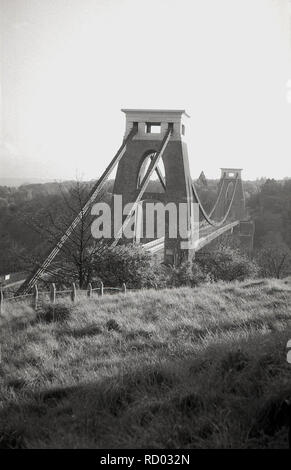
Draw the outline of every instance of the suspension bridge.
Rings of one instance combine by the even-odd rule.
[[[175,265],[192,256],[199,250],[225,233],[236,234],[239,238],[243,249],[248,251],[252,250],[254,227],[246,212],[244,192],[240,169],[222,167],[216,202],[209,214],[204,208],[190,174],[188,154],[186,139],[188,114],[183,110],[122,109],[126,117],[126,126],[123,141],[116,154],[94,186],[83,208],[67,229],[58,242],[49,252],[43,261],[31,273],[18,290],[18,294],[28,293],[45,273],[84,216],[91,208],[111,174],[116,168],[116,175],[112,194],[122,196],[122,211],[129,203],[130,209],[122,219],[117,234],[112,239],[112,246],[117,245],[123,237],[124,231],[134,218],[135,222],[132,241],[140,242],[146,250],[153,254],[161,253],[165,263]],[[139,233],[141,221],[140,210],[146,201],[160,202],[165,206],[172,202],[178,207],[182,202],[188,210],[183,214],[188,229],[186,238],[177,233],[176,238],[170,237],[171,225],[168,219],[165,223],[165,234],[161,237],[155,237],[151,240],[145,239]],[[199,209],[199,237],[192,243],[182,245],[194,237],[193,208],[195,204]],[[155,173],[160,186],[159,191],[149,191],[149,183]],[[114,208],[112,204],[112,214],[114,219]],[[162,162],[164,171],[159,168]]]

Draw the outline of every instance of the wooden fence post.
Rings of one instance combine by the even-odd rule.
[[[36,311],[38,307],[38,300],[39,296],[37,284],[36,283],[34,287],[33,298],[33,306]]]
[[[72,287],[71,298],[72,302],[75,302],[76,300],[77,295],[76,294],[76,286],[74,282],[72,283]]]
[[[0,289],[0,314],[1,314],[3,310],[4,299],[3,290],[1,286]]]
[[[126,285],[124,282],[122,286],[122,290],[125,294],[127,290]]]
[[[90,298],[92,295],[92,285],[90,282],[88,285],[87,292],[87,296]]]
[[[51,284],[50,293],[50,302],[53,304],[55,304],[56,300],[56,288],[55,283],[53,283]]]
[[[104,285],[102,281],[100,281],[100,296],[103,296],[104,294]]]

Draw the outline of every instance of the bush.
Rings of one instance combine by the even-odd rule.
[[[159,283],[159,277],[162,269],[160,265],[155,261],[153,257],[140,246],[132,244],[128,244],[115,247],[110,247],[101,254],[97,253],[94,257],[92,268],[93,274],[93,278],[101,279],[105,285],[113,287],[118,287],[125,283],[128,287],[133,288],[156,287]]]
[[[176,267],[170,267],[168,272],[167,285],[169,287],[189,286],[193,287],[202,283],[222,280],[226,281],[243,280],[247,278],[251,278],[256,276],[258,272],[258,266],[251,260],[242,254],[237,250],[226,247],[220,247],[214,251],[204,252],[198,252],[192,262],[187,261]]]
[[[210,280],[210,278],[207,273],[203,271],[199,265],[193,261],[186,261],[177,267],[170,267],[168,273],[167,286],[170,287],[189,286],[193,287]]]
[[[237,250],[226,247],[222,247],[214,251],[197,253],[196,257],[196,261],[203,273],[207,273],[210,278],[214,281],[222,280],[226,281],[241,280],[256,277],[258,273],[258,267],[256,263],[246,256],[241,253]]]

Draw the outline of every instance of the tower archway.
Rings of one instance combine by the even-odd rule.
[[[147,190],[149,192],[164,193],[166,188],[166,184],[165,169],[163,158],[161,158],[160,162],[152,176],[151,176]],[[148,170],[157,152],[152,150],[148,150],[144,155],[141,161],[137,179],[137,190],[141,187]]]

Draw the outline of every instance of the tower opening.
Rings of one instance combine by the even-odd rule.
[[[152,175],[149,181],[149,186],[148,184],[147,192],[163,193],[165,190],[166,181],[165,178],[165,169],[164,164],[162,159],[161,159],[158,166],[156,170]],[[140,167],[137,182],[137,189],[139,189],[142,184],[153,159],[157,152],[152,152],[146,154],[144,158]]]
[[[161,123],[146,123],[146,133],[149,134],[160,134],[161,132]]]

